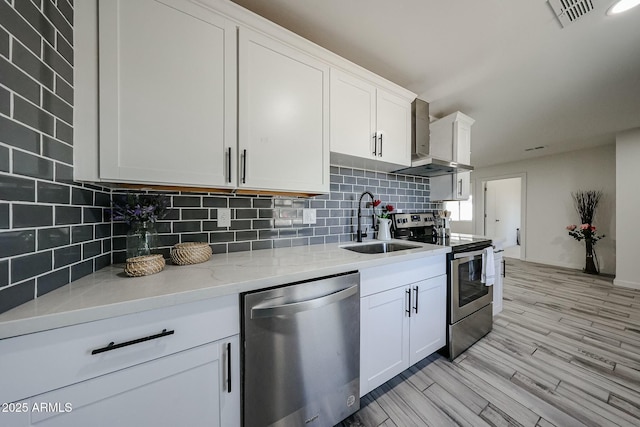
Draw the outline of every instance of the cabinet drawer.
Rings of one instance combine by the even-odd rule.
[[[445,274],[446,274],[446,255],[442,254],[428,257],[365,269],[360,271],[361,289],[361,297],[373,294],[397,287]]]
[[[8,387],[0,387],[0,402],[10,402],[27,398],[37,394],[142,363],[239,333],[239,302],[237,294],[223,297],[158,309],[31,334],[0,341],[0,377]]]

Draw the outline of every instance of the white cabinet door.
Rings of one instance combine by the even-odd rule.
[[[460,120],[454,124],[453,131],[454,159],[458,163],[467,165],[471,165],[471,126],[468,121]]]
[[[364,158],[371,158],[377,147],[376,132],[376,87],[358,78],[335,69],[331,69],[331,136],[330,147],[333,152]]]
[[[410,324],[410,365],[414,364],[446,345],[446,291],[447,279],[445,274],[437,277],[411,284],[412,298],[412,314]]]
[[[468,200],[470,195],[470,176],[471,172],[459,172],[454,174],[430,177],[430,199],[433,201],[443,201]]]
[[[461,112],[457,112],[430,123],[430,142],[429,147],[430,155],[439,159],[469,165],[471,160],[470,158],[471,146],[471,126],[475,121]]]
[[[232,23],[208,9],[184,0],[143,0],[131,1],[115,0],[99,2],[100,83],[100,179],[110,181],[232,187],[236,184],[228,182],[236,170],[228,170],[228,149],[236,150],[236,30]]]
[[[407,311],[408,305],[408,287],[400,287],[361,298],[361,356],[360,395],[362,396],[374,389],[409,367],[409,319]]]
[[[223,395],[227,394],[225,348],[228,340],[201,346],[106,375],[98,377],[33,397],[29,401],[30,407],[50,402],[58,404],[61,410],[31,411],[30,425],[51,427],[76,425],[107,426],[175,426],[179,425],[198,426],[240,426],[238,375],[231,390],[236,397],[231,399]],[[237,366],[239,359],[235,351],[232,362]],[[238,336],[230,338],[237,350]],[[231,408],[234,413],[226,413]]]
[[[377,150],[379,159],[391,163],[410,166],[411,160],[411,105],[403,99],[377,88],[377,119],[378,145]]]
[[[275,40],[245,28],[240,28],[239,39],[239,132],[240,168],[239,187],[257,189],[305,192],[329,192],[329,68],[325,64]]]

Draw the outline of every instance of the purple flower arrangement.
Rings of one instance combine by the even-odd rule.
[[[115,221],[124,221],[130,225],[135,223],[150,222],[154,223],[158,220],[164,218],[167,214],[169,202],[169,198],[163,195],[138,194],[130,193],[126,195],[115,195],[112,200],[111,219]]]

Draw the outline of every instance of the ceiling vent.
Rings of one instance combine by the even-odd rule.
[[[594,10],[593,1],[591,0],[547,0],[563,28],[574,22],[586,14]]]
[[[539,150],[546,148],[546,146],[535,146],[537,147],[533,147],[527,148],[523,151],[528,152]]]

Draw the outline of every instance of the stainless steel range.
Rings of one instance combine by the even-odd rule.
[[[452,252],[448,254],[447,261],[448,290],[447,295],[447,318],[448,324],[447,345],[440,351],[452,360],[485,335],[492,330],[492,311],[493,287],[484,285],[481,280],[484,249],[491,247],[492,241],[487,238],[463,234],[452,234],[447,237],[440,237],[435,227],[436,219],[432,213],[418,213],[412,214],[400,213],[393,215],[393,230],[395,238],[452,247]]]

